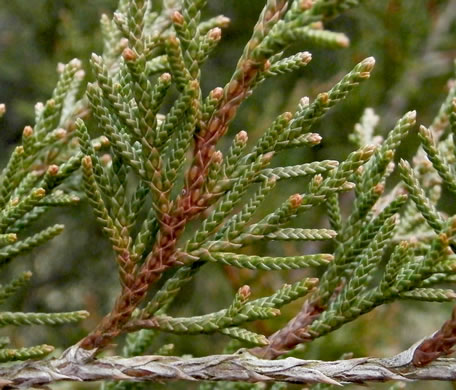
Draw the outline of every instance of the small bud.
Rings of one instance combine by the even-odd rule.
[[[262,164],[268,164],[272,159],[275,153],[274,150],[263,155],[261,161]]]
[[[320,187],[323,181],[323,176],[320,174],[316,174],[312,179],[312,187],[318,188],[319,187]]]
[[[82,161],[82,165],[87,168],[91,168],[93,167],[91,157],[87,155],[83,157],[81,161]]]
[[[380,195],[384,192],[385,188],[384,184],[380,183],[379,183],[373,188],[373,192],[378,195]]]
[[[83,80],[85,76],[85,71],[81,69],[82,70],[77,71],[75,74],[75,78],[77,78],[79,80]]]
[[[315,133],[312,133],[308,136],[307,140],[310,144],[315,145],[321,144],[322,138],[319,134]]]
[[[184,19],[183,15],[178,11],[174,11],[171,18],[174,24],[183,25],[185,20]]]
[[[56,104],[54,99],[49,99],[46,103],[46,107],[49,108],[53,109],[53,107],[54,109]]]
[[[317,95],[317,98],[322,104],[327,105],[329,102],[329,94],[326,92],[322,92]]]
[[[7,234],[7,240],[9,243],[13,243],[17,241],[17,235],[14,233],[11,233]],[[25,274],[24,273],[24,276],[28,279],[31,277],[27,278]],[[30,273],[30,277],[31,276],[31,273],[29,272],[27,273]]]
[[[41,102],[37,102],[34,107],[36,111],[40,112],[41,111],[44,109],[44,104]]]
[[[243,285],[238,291],[239,296],[245,301],[248,299],[251,293],[251,290],[249,286],[247,285]]]
[[[219,100],[223,97],[224,93],[224,92],[223,88],[219,87],[215,87],[210,93],[210,95],[211,99],[218,100]]]
[[[349,46],[350,45],[350,41],[348,37],[344,34],[340,34],[339,36],[338,34],[336,41],[339,46],[340,47],[345,48]]]
[[[305,108],[305,107],[309,106],[310,102],[310,101],[309,97],[305,96],[301,98],[299,104],[301,108]]]
[[[63,73],[65,66],[66,65],[60,62],[57,65],[57,69],[56,69],[59,74]]]
[[[306,51],[307,52],[303,52],[299,53],[301,61],[302,64],[307,65],[312,59],[312,54]]]
[[[323,22],[322,21],[318,21],[313,23],[310,25],[310,29],[311,28],[315,30],[323,30],[324,28]]]
[[[47,170],[47,173],[52,176],[56,176],[58,174],[59,170],[59,166],[53,164],[49,166]]]
[[[313,287],[317,285],[318,285],[319,279],[317,278],[309,278],[306,280],[306,284],[307,284]]]
[[[295,209],[299,207],[301,205],[303,198],[300,194],[294,194],[289,197],[289,201],[291,205],[292,208]]]
[[[409,111],[405,116],[405,118],[409,123],[413,125],[416,121],[416,112],[414,109],[413,111]]]
[[[70,65],[76,68],[80,68],[82,65],[81,61],[79,59],[75,58],[73,59],[69,62],[69,66]]]
[[[33,193],[34,196],[38,198],[42,198],[46,195],[46,191],[42,188],[37,188],[39,189],[36,189]]]
[[[300,9],[303,11],[305,11],[309,9],[313,6],[313,0],[301,0],[299,4]]]
[[[208,34],[208,38],[212,40],[213,41],[218,41],[221,39],[222,33],[221,29],[217,27],[210,30],[209,30]]]
[[[137,59],[137,55],[136,54],[133,50],[128,47],[127,47],[123,50],[122,55],[125,61],[130,62],[132,62],[136,60]]]
[[[361,62],[362,66],[362,71],[365,72],[371,72],[372,70],[375,65],[375,58],[373,57],[368,57]]]
[[[240,143],[243,144],[247,143],[248,139],[248,135],[246,131],[242,130],[236,136],[236,140],[235,138],[236,143]]]
[[[334,260],[334,256],[331,254],[322,254],[321,257],[324,261],[330,262]]]
[[[119,45],[119,49],[122,50],[128,46],[129,42],[127,38],[122,38],[121,40],[120,38]]]
[[[10,203],[11,207],[12,205],[13,207],[18,205],[20,200],[18,200],[20,199],[16,197],[16,198],[11,199]]]
[[[6,105],[2,103],[0,105],[0,119],[6,112]]]
[[[283,119],[288,122],[293,118],[293,114],[290,112],[284,112],[282,115]]]
[[[230,23],[230,19],[227,17],[223,15],[219,15],[217,18],[217,22],[216,22],[219,27],[224,28],[228,27]]]
[[[65,137],[67,133],[65,129],[61,128],[57,129],[56,129],[54,133],[57,139],[61,139]]]
[[[33,134],[33,128],[30,126],[25,126],[23,132],[23,137],[31,137]]]
[[[100,158],[100,162],[105,166],[107,166],[111,163],[112,159],[111,155],[106,153],[107,154],[103,154]]]
[[[220,164],[223,160],[223,155],[221,151],[217,151],[213,154],[212,158],[213,162],[217,164]]]
[[[105,136],[101,136],[99,137],[99,141],[100,141],[102,146],[105,147],[109,146],[110,144],[110,143],[109,139]]]
[[[356,187],[355,183],[347,181],[342,184],[341,189],[343,191],[349,191],[355,188]]]
[[[171,80],[171,74],[169,73],[164,73],[159,77],[159,81],[163,83],[169,83]]]
[[[263,71],[267,71],[269,70],[271,66],[271,62],[268,60],[264,63],[263,70]]]

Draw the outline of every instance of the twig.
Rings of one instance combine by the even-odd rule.
[[[305,360],[290,358],[279,360],[264,360],[255,357],[246,352],[228,355],[216,355],[199,358],[189,358],[158,356],[140,356],[131,358],[113,357],[98,359],[93,359],[93,353],[75,346],[67,350],[59,359],[32,361],[0,369],[0,389],[20,389],[47,385],[61,381],[77,381],[120,380],[137,382],[144,381],[173,381],[177,380],[200,381],[284,382],[301,384],[318,383],[325,383],[337,385],[382,381],[442,380],[443,381],[456,380],[456,359],[439,359],[424,367],[417,367],[412,364],[414,353],[422,342],[422,340],[407,350],[391,358],[360,358],[327,362],[314,360]]]

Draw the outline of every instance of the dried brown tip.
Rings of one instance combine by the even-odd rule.
[[[385,188],[385,185],[381,183],[379,183],[373,188],[373,192],[378,195],[380,195],[384,192]]]
[[[291,207],[295,209],[301,206],[303,198],[302,195],[298,194],[294,194],[289,197],[289,201],[291,205]]]
[[[33,135],[33,128],[30,126],[25,126],[23,132],[23,137],[29,137]]]
[[[132,62],[136,60],[137,59],[137,55],[136,54],[131,48],[127,47],[123,50],[122,55],[125,61],[130,62]]]
[[[322,92],[317,95],[317,99],[321,101],[322,104],[328,104],[329,100],[329,94],[326,92]]]
[[[174,11],[171,18],[173,23],[175,24],[182,25],[184,22],[184,18],[182,14],[178,11]]]

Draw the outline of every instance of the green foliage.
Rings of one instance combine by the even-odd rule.
[[[51,98],[43,105],[36,105],[36,122],[34,128],[25,126],[22,137],[22,145],[15,148],[6,166],[2,171],[0,177],[0,227],[1,235],[0,266],[3,267],[19,255],[46,243],[63,231],[63,225],[57,224],[28,235],[25,229],[49,209],[53,207],[73,205],[80,199],[60,185],[79,168],[79,159],[72,158],[77,152],[73,142],[73,122],[80,109],[73,99],[80,87],[84,73],[78,60],[74,60],[60,69],[59,80]],[[85,311],[62,313],[28,313],[1,311],[1,327],[9,325],[19,326],[36,324],[51,325],[70,323],[82,320],[89,314]],[[7,349],[5,343],[0,351],[2,362],[14,360],[24,360],[43,357],[53,351],[53,346],[43,345],[17,349]],[[26,286],[32,275],[30,271],[25,273],[0,288],[0,302],[2,303]]]
[[[267,1],[227,85],[206,92],[207,79],[204,66],[218,49],[229,20],[222,15],[206,19],[204,0],[164,1],[160,6],[144,0],[123,0],[112,16],[102,15],[103,53],[89,59],[93,80],[86,85],[84,98],[78,99],[83,77],[80,61],[74,60],[59,68],[60,78],[50,100],[36,106],[36,124],[23,130],[22,145],[15,148],[0,177],[0,267],[10,263],[13,258],[49,241],[64,229],[60,223],[24,236],[25,230],[52,207],[76,205],[81,194],[71,192],[65,181],[70,176],[83,191],[96,219],[111,244],[120,281],[120,291],[111,310],[81,342],[81,348],[100,352],[120,336],[126,335],[122,353],[127,357],[147,353],[154,345],[157,355],[174,353],[163,333],[178,335],[217,334],[232,340],[226,349],[249,347],[251,353],[267,358],[277,358],[330,333],[382,305],[403,299],[433,302],[455,301],[456,293],[447,284],[454,281],[456,220],[454,214],[438,211],[441,186],[453,197],[456,191],[455,167],[456,91],[454,84],[429,127],[421,126],[417,136],[421,144],[412,164],[397,156],[405,140],[416,126],[416,111],[407,111],[396,123],[384,139],[378,134],[379,115],[367,107],[349,137],[356,149],[340,161],[332,160],[283,162],[285,153],[317,146],[324,141],[318,132],[321,119],[370,78],[376,60],[366,57],[324,92],[319,91],[313,100],[303,96],[293,111],[277,114],[261,135],[253,130],[237,132],[237,112],[246,99],[277,76],[305,70],[313,57],[308,51],[293,53],[296,44],[335,49],[349,46],[347,35],[324,28],[329,21],[362,2],[353,0]],[[250,300],[250,286],[239,287],[229,306],[206,314],[173,315],[173,305],[180,291],[210,264],[256,271],[304,270],[294,284],[275,285],[270,295]],[[53,313],[29,313],[0,311],[0,325],[55,325],[85,319],[87,312]],[[279,317],[282,307],[300,299],[305,303],[288,323],[268,337],[251,322]],[[4,344],[0,350],[0,361],[34,359],[52,352],[48,345],[10,350]],[[269,242],[303,243],[315,241],[313,253],[261,253]],[[0,288],[1,303],[24,287],[32,274],[26,273]],[[201,385],[201,389],[264,388],[256,385],[222,383]],[[325,222],[308,227],[300,224],[314,212],[324,214]],[[121,382],[105,385],[114,390],[141,386]],[[299,179],[299,192],[294,193],[282,185]],[[269,200],[287,191],[280,204]],[[353,199],[347,208],[348,193]],[[285,388],[280,383],[270,388]]]

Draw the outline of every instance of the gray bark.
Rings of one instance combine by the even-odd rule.
[[[303,384],[314,383],[342,384],[378,381],[440,380],[445,381],[456,380],[456,359],[439,359],[425,367],[416,367],[411,364],[414,351],[421,341],[407,350],[391,358],[360,358],[327,362],[323,361],[289,358],[278,360],[263,360],[244,352],[228,355],[217,355],[198,358],[189,358],[158,356],[142,356],[130,358],[115,357],[94,358],[93,353],[74,346],[65,351],[61,357],[49,360],[29,361],[0,369],[0,389],[16,389],[43,386],[61,381],[87,381],[110,380],[141,381],[173,381],[177,380],[200,381],[223,381],[270,382],[278,381]]]

